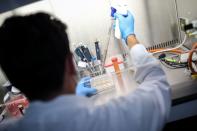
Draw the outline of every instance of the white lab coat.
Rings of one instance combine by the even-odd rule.
[[[125,96],[115,99],[113,99],[107,103],[99,106],[95,106],[93,102],[88,98],[71,95],[60,96],[53,100],[49,102],[42,102],[40,101],[32,102],[24,117],[21,120],[7,124],[3,124],[0,128],[0,131],[160,131],[167,120],[169,114],[171,102],[169,85],[166,79],[165,74],[160,65],[158,61],[149,54],[148,53],[143,45],[137,45],[132,48],[130,52],[132,56],[132,61],[136,68],[135,77],[137,81],[141,83],[138,88],[134,91]]]

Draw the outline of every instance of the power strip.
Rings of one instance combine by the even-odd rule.
[[[183,53],[185,54],[181,54],[180,57],[180,61],[178,62],[183,63],[187,63],[188,61],[189,53]],[[193,61],[197,61],[197,54],[195,53],[194,52],[192,59]]]

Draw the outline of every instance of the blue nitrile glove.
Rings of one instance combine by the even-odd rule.
[[[133,35],[134,33],[134,18],[132,14],[128,11],[128,15],[126,16],[121,15],[116,13],[114,15],[115,19],[118,19],[119,21],[119,26],[122,37],[125,41],[127,41],[127,37],[130,35]]]
[[[78,84],[76,88],[76,95],[81,96],[90,96],[96,94],[97,90],[95,88],[91,87],[90,82],[90,77],[85,77],[81,79]]]

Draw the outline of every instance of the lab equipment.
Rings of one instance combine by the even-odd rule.
[[[99,94],[109,89],[114,89],[115,87],[115,85],[113,79],[112,74],[104,74],[102,75],[101,75],[91,78],[91,81],[90,82],[92,87],[96,88],[97,89],[97,93],[95,94]]]
[[[82,61],[78,61],[78,65],[77,63],[78,67],[85,68],[87,67],[87,63]]]
[[[130,35],[134,35],[134,18],[132,14],[128,11],[128,15],[126,17],[117,13],[115,14],[115,18],[119,20],[120,21],[119,25],[122,36],[125,41],[127,41],[127,37]]]
[[[100,45],[98,44],[100,44],[98,40],[95,42],[95,44],[96,58],[97,58],[95,62],[94,60],[96,66],[97,64],[98,66],[98,70],[101,72],[98,74],[102,75],[104,73],[104,69],[102,65],[101,52]]]
[[[95,70],[92,60],[93,58],[87,46],[81,43],[80,44],[80,45],[76,47],[75,52],[76,54],[80,59],[82,61],[78,61],[77,66],[78,64],[78,67],[86,68],[90,71],[92,75],[91,76],[93,75],[94,76],[96,71]]]
[[[191,53],[188,52],[186,53],[184,53],[180,54],[180,61],[178,62],[183,63],[187,63],[188,62],[189,54]],[[195,52],[192,57],[192,61],[197,61],[197,54]]]
[[[120,72],[119,64],[118,63],[118,59],[115,57],[110,60],[112,61],[114,68],[115,72],[119,74]]]
[[[194,20],[190,21],[189,19],[185,18],[180,18],[180,24],[182,31],[184,31],[189,37],[196,36],[197,34],[197,20]]]
[[[125,43],[118,37],[117,36],[117,28],[120,32],[121,30],[119,24],[119,19],[115,17],[116,14],[114,13],[120,13],[122,17],[128,17],[128,12],[126,8],[126,6],[124,6],[125,11],[120,10],[124,7],[122,7],[123,5],[121,1],[117,2],[116,0],[117,3],[115,3],[115,2],[111,4],[111,14],[112,20],[110,30],[109,36],[110,34],[109,40],[107,44],[106,54],[105,52],[104,57],[104,63],[106,64],[102,66],[109,65],[110,62],[111,64],[111,58],[115,57],[119,57],[120,61],[124,61],[124,64],[129,54],[127,49],[126,45],[122,44]],[[115,23],[115,31],[113,27]],[[119,34],[124,33],[125,32],[123,32],[122,32]],[[133,33],[128,33],[131,34]],[[120,7],[121,9],[119,9]],[[118,21],[118,25],[117,23]],[[121,34],[123,35],[125,34]]]
[[[90,44],[84,44],[84,42],[80,42],[79,44],[75,44],[74,47],[75,48],[74,51],[76,55],[74,55],[75,57],[76,64],[78,68],[77,70],[79,75],[80,75],[80,79],[86,76],[96,77],[94,76],[102,75],[105,71],[102,65],[101,54],[100,45],[99,47],[99,42],[97,39],[94,43],[95,50],[90,50],[93,49]],[[95,51],[96,56],[94,56],[92,52],[93,52]],[[79,58],[79,59],[77,58],[78,56]]]
[[[97,60],[101,60],[101,51],[99,45],[99,41],[96,41],[95,43],[95,47]]]
[[[92,58],[92,56],[87,46],[83,44],[79,46],[75,49],[75,54],[76,52],[77,56],[79,56],[82,61],[91,62]]]
[[[110,99],[110,97],[118,97],[124,94],[135,90],[138,84],[134,79],[134,69],[132,68],[126,68],[128,69],[123,69],[119,71],[121,72],[114,72],[108,73],[98,76],[91,78],[91,86],[97,89],[97,93],[94,95],[100,94],[104,94],[109,91],[113,93],[113,95],[105,99]],[[101,102],[103,103],[102,100]],[[100,101],[99,99],[98,101]]]
[[[86,60],[80,48],[81,47],[77,47],[75,50],[75,53],[78,54],[76,55],[80,57],[81,61],[85,61]]]
[[[92,56],[87,46],[83,45],[80,47],[83,52],[84,56],[88,62],[91,62],[92,58]]]
[[[106,65],[104,65],[106,72],[107,73],[111,73],[115,72],[115,68],[114,67],[113,62],[110,63]],[[125,65],[123,61],[120,61],[120,59],[118,59],[118,62],[117,62],[120,69],[121,70],[125,69]]]
[[[160,59],[161,64],[162,64],[167,68],[171,69],[186,68],[187,67],[187,63],[182,63],[178,61],[180,61],[179,54],[176,54],[172,55],[174,54],[170,52],[170,54],[166,53],[162,53],[162,54],[158,56],[159,61]]]
[[[90,69],[94,77],[94,75],[97,75],[97,73],[96,69],[94,65],[94,60],[90,52],[88,47],[84,45],[83,45],[80,47],[87,61],[88,65],[88,66]]]
[[[113,18],[115,13],[116,13],[121,15],[125,17],[127,17],[128,13],[127,15],[128,12],[127,7],[127,3],[126,5],[125,1],[119,0],[112,0],[111,3],[111,15]],[[122,37],[122,36],[119,26],[119,21],[120,20],[116,19],[114,25],[115,23],[115,36],[117,39],[121,39]]]
[[[99,45],[99,41],[96,41],[95,43],[95,47],[97,59],[98,60],[102,61],[101,60],[101,51]]]

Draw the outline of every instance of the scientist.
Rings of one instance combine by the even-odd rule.
[[[127,17],[116,14],[114,15],[120,22],[120,28],[122,36],[130,49],[133,63],[136,69],[135,74],[136,81],[140,83],[139,87],[133,92],[119,98],[113,99],[107,103],[100,106],[95,106],[92,100],[83,96],[93,94],[97,91],[93,88],[87,88],[82,84],[85,79],[82,79],[76,86],[76,73],[72,59],[72,54],[69,48],[69,43],[67,35],[65,31],[66,27],[62,22],[47,14],[43,13],[39,13],[26,16],[16,16],[9,18],[5,21],[0,29],[0,65],[13,85],[20,89],[28,98],[30,101],[30,105],[22,119],[5,122],[0,127],[0,131],[161,131],[168,118],[171,105],[170,90],[165,74],[158,61],[150,55],[142,44],[139,44],[134,34],[134,19],[132,14],[129,11]],[[73,95],[76,91],[77,95]]]

